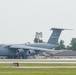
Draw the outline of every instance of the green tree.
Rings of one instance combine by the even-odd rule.
[[[34,43],[43,43],[43,40],[42,39],[34,38]]]
[[[61,41],[58,43],[59,46],[55,48],[56,50],[65,49],[64,41],[63,40],[59,40]]]
[[[71,46],[68,45],[66,48],[67,50],[71,50]]]
[[[70,49],[75,50],[76,50],[76,38],[72,38],[70,45]]]

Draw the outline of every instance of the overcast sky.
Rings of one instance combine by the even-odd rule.
[[[65,42],[65,44],[69,44],[71,40],[73,37],[76,38],[76,0],[0,0],[0,41],[1,45],[3,43],[7,44],[24,43],[29,42],[33,43],[33,40],[35,36],[35,32],[43,32],[43,39],[46,43],[49,37],[50,37],[51,33],[50,29],[53,27],[62,28],[75,29],[72,31],[63,31],[60,37],[60,39],[64,40]]]

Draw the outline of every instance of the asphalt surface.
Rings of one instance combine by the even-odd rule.
[[[17,62],[20,63],[76,63],[76,59],[0,59],[0,63],[6,63],[4,62],[9,63]]]

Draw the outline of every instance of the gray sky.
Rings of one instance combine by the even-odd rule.
[[[69,44],[70,40],[74,37],[76,38],[76,0],[0,0],[0,43],[11,44],[20,43],[24,43],[29,41],[29,42],[33,43],[33,40],[35,36],[35,32],[43,32],[43,39],[46,43],[51,33],[49,30],[53,27],[62,28],[75,29],[72,31],[63,31],[60,38],[61,39],[65,41],[65,44]]]

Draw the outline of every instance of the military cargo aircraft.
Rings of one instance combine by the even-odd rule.
[[[0,56],[7,56],[9,58],[27,58],[27,56],[35,55],[43,52],[47,52],[54,51],[53,48],[55,48],[59,46],[57,45],[59,37],[63,29],[64,30],[66,29],[54,28],[50,29],[53,30],[52,34],[47,42],[48,43],[41,43],[27,44],[11,44],[13,45],[9,44],[11,45],[5,45],[7,44],[0,45]]]

